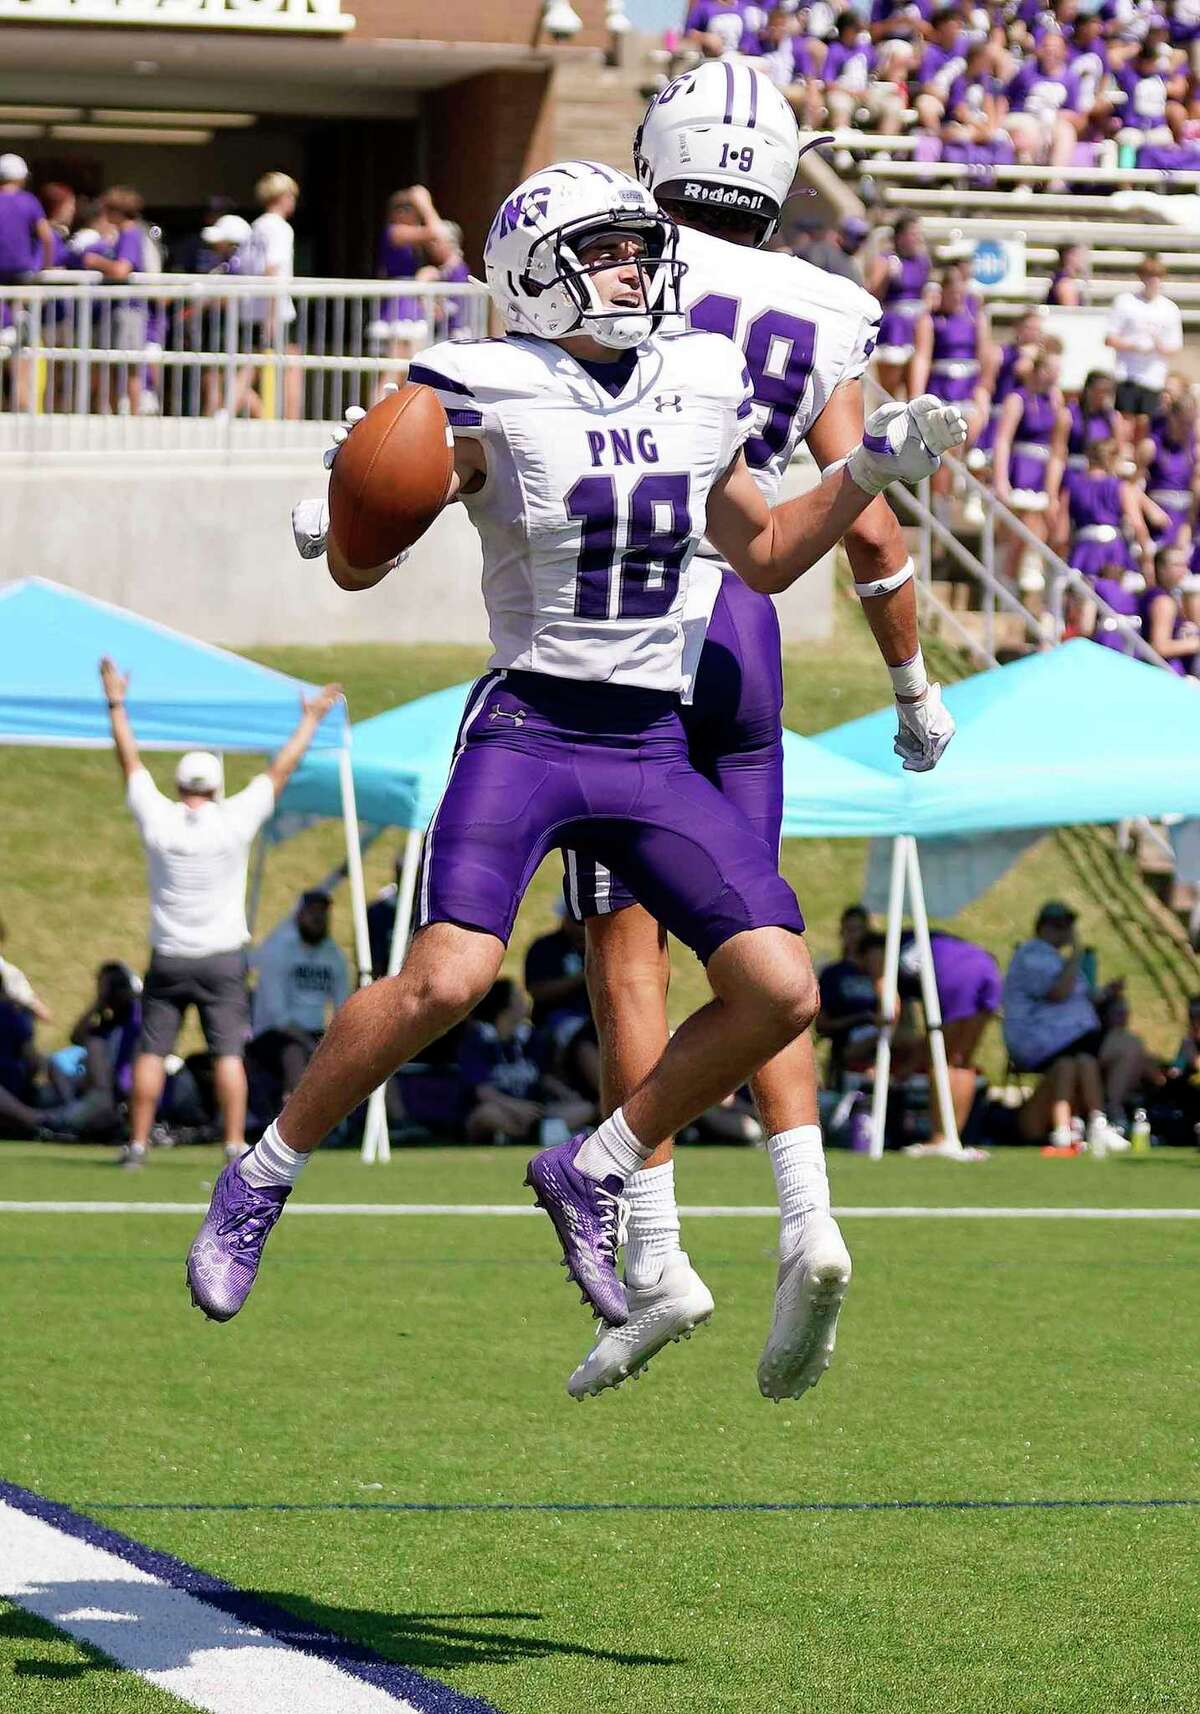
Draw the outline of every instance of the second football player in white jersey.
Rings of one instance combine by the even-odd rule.
[[[725,334],[743,351],[753,392],[755,419],[745,458],[767,503],[775,503],[788,465],[801,439],[825,469],[846,455],[863,435],[863,376],[874,346],[880,312],[877,300],[850,282],[785,253],[766,250],[795,176],[800,150],[795,118],[776,88],[745,61],[710,61],[675,79],[651,102],[633,145],[638,176],[680,226],[681,304],[690,327]],[[771,599],[749,589],[706,543],[694,561],[686,611],[685,714],[693,762],[731,797],[774,849],[778,848],[782,810],[782,674],[778,620]],[[830,1207],[818,1116],[815,1055],[807,1034],[759,1072],[751,1087],[766,1131],[781,1204],[780,1268],[773,1323],[759,1366],[759,1387],[770,1398],[796,1396],[817,1382],[829,1361],[851,1262]],[[567,905],[588,923],[589,984],[600,1030],[606,1111],[634,1090],[667,1041],[665,935],[618,877],[571,853],[566,872]],[[680,1247],[671,1146],[667,1143],[625,1187],[631,1214],[624,1262],[631,1318],[621,1329],[606,1329],[567,1385],[577,1397],[621,1382],[671,1339],[711,1314],[712,1298]],[[912,565],[895,516],[881,497],[862,514],[844,540],[858,592],[895,689],[900,723],[896,748],[912,770],[933,767],[954,732],[936,685],[928,685],[920,653]]]

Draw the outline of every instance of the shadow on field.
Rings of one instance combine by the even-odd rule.
[[[67,1645],[87,1658],[71,1661],[56,1661],[16,1656],[12,1661],[12,1676],[47,1680],[75,1680],[95,1671],[116,1672],[120,1670],[113,1661],[78,1640],[73,1640]],[[22,1642],[63,1642],[61,1635],[45,1621],[14,1607],[0,1613],[0,1646]]]
[[[551,1657],[577,1657],[628,1666],[667,1666],[683,1664],[678,1658],[597,1648],[510,1628],[514,1624],[544,1626],[545,1616],[539,1612],[505,1611],[437,1612],[393,1612],[327,1605],[281,1591],[262,1592],[257,1599],[285,1607],[313,1625],[344,1637],[352,1637],[391,1660],[418,1670],[434,1671],[472,1665],[499,1665]]]

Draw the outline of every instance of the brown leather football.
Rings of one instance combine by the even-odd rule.
[[[445,503],[453,471],[453,442],[445,413],[435,391],[423,384],[407,384],[372,407],[355,426],[340,449],[331,469],[328,501],[331,533],[348,564],[356,570],[366,570],[391,560],[423,535]]]

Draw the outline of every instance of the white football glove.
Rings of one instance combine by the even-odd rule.
[[[915,484],[936,472],[943,454],[965,442],[968,427],[962,413],[954,405],[944,405],[933,395],[924,395],[907,403],[893,402],[880,407],[866,420],[864,439],[850,454],[846,463],[853,481],[866,492],[875,496],[896,481]]]
[[[331,468],[341,447],[356,424],[364,418],[367,413],[366,409],[355,404],[346,409],[342,423],[332,431],[332,443],[323,454],[323,463],[327,470]],[[381,399],[399,391],[399,384],[389,383],[382,388]]]
[[[292,509],[291,517],[293,536],[297,551],[303,560],[315,560],[326,552],[329,518],[327,503],[323,498],[312,498],[298,502]],[[395,569],[406,561],[411,550],[405,549],[391,563],[391,569]]]
[[[943,703],[940,684],[930,683],[924,697],[918,702],[897,702],[899,724],[893,750],[901,758],[905,771],[924,772],[935,767],[955,733],[956,727],[952,715]]]

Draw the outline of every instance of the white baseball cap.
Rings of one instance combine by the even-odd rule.
[[[181,791],[208,793],[219,799],[223,794],[224,784],[223,765],[220,758],[212,752],[198,750],[186,753],[177,765],[175,776],[176,787]]]
[[[211,225],[202,230],[201,237],[206,244],[225,243],[241,245],[251,237],[251,225],[243,218],[234,214],[227,213],[222,215]]]
[[[24,159],[15,153],[9,153],[0,154],[0,182],[24,182],[29,176],[28,166]]]

